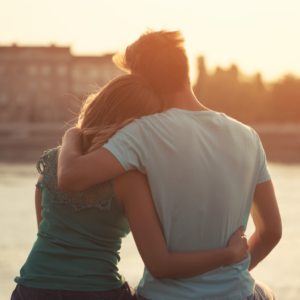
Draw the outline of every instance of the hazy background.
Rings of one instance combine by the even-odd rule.
[[[270,256],[253,271],[254,278],[265,282],[274,290],[277,299],[298,300],[300,292],[300,224],[298,215],[300,210],[300,43],[299,35],[300,21],[300,1],[282,1],[190,0],[186,1],[152,0],[85,1],[69,0],[40,1],[0,0],[0,223],[0,300],[8,300],[15,285],[13,281],[24,262],[36,237],[36,226],[34,206],[34,185],[38,176],[34,163],[44,150],[57,146],[64,132],[69,127],[64,124],[77,115],[59,114],[60,110],[77,109],[81,102],[73,99],[65,101],[62,96],[67,93],[82,100],[92,85],[101,85],[120,74],[111,64],[111,55],[127,46],[149,27],[156,29],[182,30],[186,40],[187,52],[190,60],[191,78],[196,96],[211,109],[223,112],[253,127],[258,133],[265,148],[283,219],[283,238],[279,245]],[[121,271],[132,285],[137,284],[142,273],[143,265],[131,236],[123,241]],[[32,51],[41,51],[54,56],[62,51],[68,58],[65,76],[66,84],[62,86],[54,65],[49,61],[36,61]],[[16,49],[30,53],[32,61],[19,63],[16,59],[11,66],[3,54],[14,56]],[[33,85],[34,98],[19,97],[14,91],[22,94],[28,84]],[[38,112],[49,112],[48,116],[30,117],[30,111],[26,114],[29,102],[32,110],[39,108]],[[54,92],[57,104],[64,101],[64,105],[52,105]],[[36,70],[35,79],[26,72]],[[248,235],[254,230],[250,220]],[[96,61],[98,70],[93,69]]]
[[[24,45],[47,45],[54,43],[61,45],[71,45],[75,54],[88,54],[92,55],[116,52],[125,47],[139,36],[148,26],[158,30],[164,28],[182,30],[186,39],[186,47],[191,63],[192,77],[193,83],[197,78],[196,57],[201,54],[207,57],[208,68],[214,68],[217,64],[225,67],[235,62],[247,74],[261,72],[266,80],[273,80],[288,72],[300,75],[300,41],[299,37],[300,19],[300,2],[296,0],[275,1],[269,0],[260,1],[256,0],[249,1],[229,0],[189,0],[184,2],[176,0],[129,0],[125,1],[119,0],[56,0],[50,1],[28,0],[24,1],[18,0],[0,1],[0,24],[1,32],[0,43],[7,45],[13,43]]]

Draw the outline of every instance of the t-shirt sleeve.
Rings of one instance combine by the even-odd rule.
[[[112,137],[109,140],[103,147],[110,151],[118,160],[122,165],[126,171],[137,170],[145,174],[146,172],[146,167],[149,155],[149,142],[150,134],[145,132],[142,125],[136,122],[132,122],[120,130]]]
[[[271,178],[267,164],[267,162],[265,152],[262,144],[259,137],[256,132],[257,143],[258,141],[259,153],[259,170],[257,184],[258,184],[271,180]]]

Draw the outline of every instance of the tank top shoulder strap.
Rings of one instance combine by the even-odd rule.
[[[44,155],[41,156],[37,162],[36,167],[39,173],[43,175],[42,180],[37,183],[36,187],[40,189],[47,189],[49,193],[51,198],[51,202],[59,204],[66,204],[72,206],[76,211],[81,210],[85,208],[95,207],[101,210],[109,210],[111,206],[111,202],[114,196],[115,198],[114,189],[114,180],[109,181],[95,185],[83,191],[74,193],[75,192],[69,192],[62,190],[58,187],[57,176],[57,164],[58,152],[61,147],[56,147],[58,148],[51,149],[44,152]]]

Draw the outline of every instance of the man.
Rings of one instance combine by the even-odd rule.
[[[119,131],[102,148],[82,157],[77,132],[72,130],[66,134],[59,159],[58,172],[59,187],[71,191],[79,191],[97,183],[117,177],[127,171],[136,169],[147,175],[153,198],[164,232],[170,252],[219,249],[224,247],[232,234],[241,225],[246,226],[250,210],[256,227],[255,231],[249,240],[249,255],[247,259],[237,264],[222,267],[193,278],[185,279],[169,279],[155,280],[146,269],[138,288],[139,295],[152,300],[169,299],[216,299],[235,300],[250,297],[257,300],[259,294],[272,299],[272,292],[266,287],[255,283],[249,272],[253,268],[268,255],[281,238],[281,220],[273,187],[267,167],[264,150],[256,133],[250,128],[223,114],[212,111],[202,105],[194,95],[190,86],[188,60],[183,45],[184,39],[179,31],[148,31],[126,49],[125,54],[120,54],[114,58],[115,63],[122,68],[146,78],[163,99],[165,112],[136,120]]]

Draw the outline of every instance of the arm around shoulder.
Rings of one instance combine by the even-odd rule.
[[[121,164],[113,154],[108,150],[104,148],[100,148],[92,152],[82,156],[81,145],[77,128],[68,131],[64,137],[62,147],[61,147],[58,159],[58,185],[61,189],[72,192],[77,192],[99,183],[112,179],[124,173],[125,170]]]

